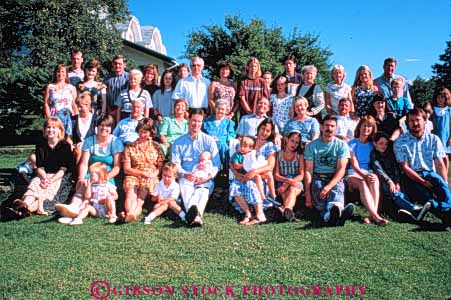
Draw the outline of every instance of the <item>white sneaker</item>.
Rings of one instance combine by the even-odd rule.
[[[150,225],[152,222],[152,218],[151,220],[150,216],[146,216],[144,219],[144,224],[146,225]]]
[[[69,224],[72,222],[73,218],[67,217],[59,217],[57,221],[62,224],[68,225]]]
[[[84,222],[80,219],[77,218],[73,219],[71,223],[69,225],[73,226],[78,225],[82,225],[83,223]]]
[[[108,222],[109,224],[113,224],[117,222],[117,217],[115,216],[113,217],[108,218]]]

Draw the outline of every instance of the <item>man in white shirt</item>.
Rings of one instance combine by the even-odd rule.
[[[204,67],[204,62],[202,58],[198,57],[194,57],[191,61],[191,65],[192,75],[185,78],[180,79],[177,84],[173,94],[173,99],[186,99],[188,102],[190,108],[201,108],[205,110],[208,108],[208,89],[211,82],[207,79],[202,77],[202,71]]]
[[[83,55],[82,51],[78,50],[72,50],[71,53],[71,66],[68,74],[69,80],[72,85],[76,87],[78,83],[83,82],[84,78],[84,72],[82,68],[83,59]]]
[[[337,116],[337,130],[335,136],[347,142],[348,142],[354,138],[354,132],[359,120],[351,117],[349,113],[350,113],[352,105],[351,100],[346,98],[342,98],[344,99],[340,99],[338,107],[339,114]]]

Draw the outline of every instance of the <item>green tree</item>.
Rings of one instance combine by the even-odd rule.
[[[434,64],[432,67],[434,76],[432,77],[435,82],[437,87],[444,86],[451,90],[451,41],[446,41],[447,46],[444,53],[439,56],[439,63]]]
[[[28,114],[42,115],[43,95],[44,86],[51,80],[54,67],[59,63],[68,63],[70,59],[70,50],[79,49],[84,52],[84,59],[96,58],[105,63],[104,67],[110,61],[112,56],[120,53],[122,45],[120,35],[114,25],[128,19],[128,11],[125,0],[4,0],[0,5],[0,17],[2,21],[0,27],[0,115],[7,115],[9,119],[0,121],[0,126],[11,134],[11,130],[19,131],[22,127],[27,125],[21,115]]]
[[[435,84],[434,80],[430,79],[424,79],[420,77],[417,77],[412,83],[409,87],[409,91],[413,102],[415,107],[421,107],[424,103],[429,102],[431,102],[433,97]]]
[[[234,71],[237,78],[243,77],[245,73],[245,66],[250,56],[255,56],[260,60],[263,71],[271,71],[274,76],[283,72],[283,58],[290,54],[294,54],[298,61],[298,68],[308,64],[314,64],[318,69],[318,81],[323,84],[329,80],[329,59],[332,53],[328,48],[322,48],[319,44],[319,36],[310,34],[303,35],[295,28],[288,37],[284,36],[281,27],[267,27],[263,20],[254,18],[247,23],[238,16],[226,16],[224,26],[218,25],[205,25],[189,34],[184,56],[188,58],[198,55],[205,60],[205,68],[210,78],[214,78],[217,64],[220,60],[228,60],[234,67]]]

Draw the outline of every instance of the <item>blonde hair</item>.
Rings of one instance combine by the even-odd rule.
[[[166,172],[164,171],[170,172],[175,176],[177,175],[178,169],[177,165],[175,163],[171,162],[167,162],[163,167],[163,170],[161,171]]]
[[[293,100],[292,105],[290,109],[290,113],[294,119],[297,115],[295,108],[299,102],[300,104],[301,102],[305,104],[307,108],[309,107],[309,103],[307,99],[305,97],[301,96],[298,96]]]
[[[59,131],[58,138],[59,140],[63,140],[65,136],[65,130],[61,120],[59,118],[55,117],[49,117],[45,122],[43,128],[43,134],[44,138],[47,138],[46,132],[46,128],[50,126],[53,126],[59,128],[60,132]]]
[[[89,166],[89,173],[96,173],[99,177],[99,182],[102,183],[106,183],[108,180],[108,173],[107,168],[105,164],[100,162],[95,162]]]
[[[363,65],[359,67],[356,73],[355,79],[353,85],[353,87],[358,87],[361,85],[360,76],[363,71],[367,71],[369,74],[369,78],[368,87],[371,88],[373,87],[373,81],[372,74],[370,69],[367,65]]]
[[[251,57],[248,61],[246,65],[246,74],[248,74],[249,70],[249,65],[252,63],[256,63],[258,67],[257,73],[256,76],[257,78],[262,76],[260,75],[262,75],[260,62],[259,62],[258,58],[254,57]]]
[[[331,70],[331,73],[330,73],[333,80],[333,75],[334,71],[342,71],[343,73],[343,81],[346,76],[346,72],[344,66],[339,64],[337,64],[333,66]]]
[[[398,77],[394,79],[393,79],[391,83],[391,87],[397,86],[402,87],[404,86],[404,80],[402,78]]]

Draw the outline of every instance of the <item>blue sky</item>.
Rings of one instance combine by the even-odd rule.
[[[245,21],[255,17],[265,20],[268,26],[276,25],[284,28],[284,33],[289,34],[296,26],[303,33],[312,33],[320,35],[321,46],[328,46],[334,54],[329,62],[343,64],[347,71],[346,83],[352,84],[357,68],[363,64],[369,65],[375,77],[380,75],[384,58],[390,56],[396,57],[398,61],[397,73],[411,80],[419,76],[426,78],[432,75],[431,66],[438,61],[446,46],[445,42],[451,39],[451,0],[422,1],[418,0],[402,1],[389,1],[385,0],[371,1],[293,1],[288,5],[283,5],[286,1],[229,0],[225,1],[182,1],[176,0],[166,1],[128,0],[130,12],[139,19],[141,25],[151,25],[159,28],[169,56],[176,58],[182,56],[187,42],[187,37],[190,32],[208,24],[223,24],[225,14],[239,14]]]

